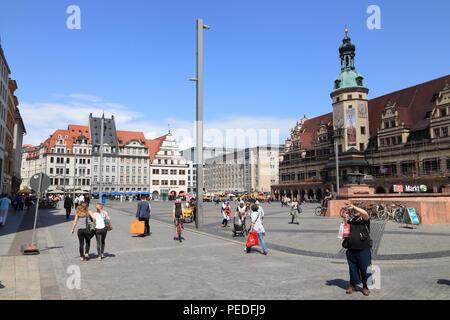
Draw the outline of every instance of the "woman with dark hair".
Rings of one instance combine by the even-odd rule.
[[[175,235],[174,240],[179,240],[179,242],[182,242],[182,236],[183,222],[182,204],[180,199],[177,199],[173,207],[173,217],[175,228]]]

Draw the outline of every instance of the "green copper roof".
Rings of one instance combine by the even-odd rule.
[[[364,80],[363,76],[356,71],[355,62],[355,54],[356,48],[348,36],[348,30],[346,27],[345,32],[345,36],[342,44],[339,49],[340,56],[341,62],[341,72],[336,79],[334,85],[334,91],[332,92],[339,90],[347,88],[365,88],[364,84]]]
[[[342,89],[347,88],[359,87],[364,88],[364,80],[363,76],[359,74],[356,70],[343,70],[338,76],[335,81],[335,84],[334,91]]]

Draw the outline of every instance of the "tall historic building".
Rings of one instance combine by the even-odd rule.
[[[100,175],[102,192],[107,195],[152,195],[156,198],[168,199],[169,195],[178,196],[187,191],[187,166],[178,149],[177,143],[170,132],[163,136],[156,139],[146,139],[143,132],[117,130],[114,117],[109,118],[89,116],[89,126],[79,125],[69,125],[67,129],[58,129],[45,141],[38,146],[23,145],[22,176],[22,188],[29,186],[30,179],[34,174],[42,172],[49,175],[51,184],[48,191],[58,193],[85,193],[98,194],[100,190]],[[102,124],[103,122],[103,158],[100,159]]]
[[[17,152],[17,146],[20,141],[21,146],[23,136],[26,132],[25,127],[18,108],[19,104],[18,100],[15,94],[17,87],[16,81],[10,78],[11,71],[5,58],[3,49],[0,44],[0,192],[8,194],[17,191],[21,181],[20,168],[22,161],[21,151]]]
[[[346,29],[343,42],[339,49],[341,71],[334,83],[331,95],[333,112],[311,119],[305,117],[297,122],[286,142],[283,157],[280,163],[280,183],[272,186],[272,191],[276,196],[287,195],[291,197],[322,198],[325,187],[336,190],[336,148],[338,151],[340,185],[362,181],[373,186],[377,193],[391,193],[395,191],[420,189],[424,192],[438,193],[448,184],[450,176],[450,75],[369,100],[368,96],[369,90],[364,83],[364,77],[357,71],[355,58],[356,48],[349,37]]]
[[[186,161],[179,150],[177,143],[170,131],[169,133],[152,141],[148,141],[149,149],[154,151],[150,153],[150,185],[152,192],[153,198],[160,198],[164,200],[168,199],[172,199],[176,196],[182,194],[187,193],[188,187],[188,166]]]

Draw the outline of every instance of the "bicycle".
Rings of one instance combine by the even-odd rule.
[[[397,222],[397,223],[401,223],[404,222],[405,208],[405,206],[401,204],[393,204],[392,207],[392,214],[393,220]]]
[[[179,242],[181,243],[182,241],[182,237],[183,223],[181,218],[179,219],[175,219],[174,224],[175,222],[176,233],[178,237]]]
[[[327,207],[320,206],[315,209],[315,215],[318,216],[325,216],[327,212]]]

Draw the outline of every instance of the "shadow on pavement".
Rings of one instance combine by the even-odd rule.
[[[59,209],[40,209],[38,212],[37,228],[43,228],[51,226],[68,222],[73,220],[73,213],[69,220],[67,220],[64,214],[57,214],[60,212]],[[13,234],[26,231],[33,230],[35,213],[34,211],[34,207],[28,211],[19,211],[11,214],[18,215],[23,215],[21,223],[17,229],[12,229],[0,228],[0,236],[9,234]]]
[[[332,280],[327,280],[326,285],[329,286],[336,286],[340,288],[345,290],[347,289],[349,284],[347,280],[339,279],[334,279]]]
[[[0,283],[0,289],[6,288],[5,287],[5,286]]]
[[[450,286],[450,280],[446,279],[439,279],[437,282],[437,284]]]

